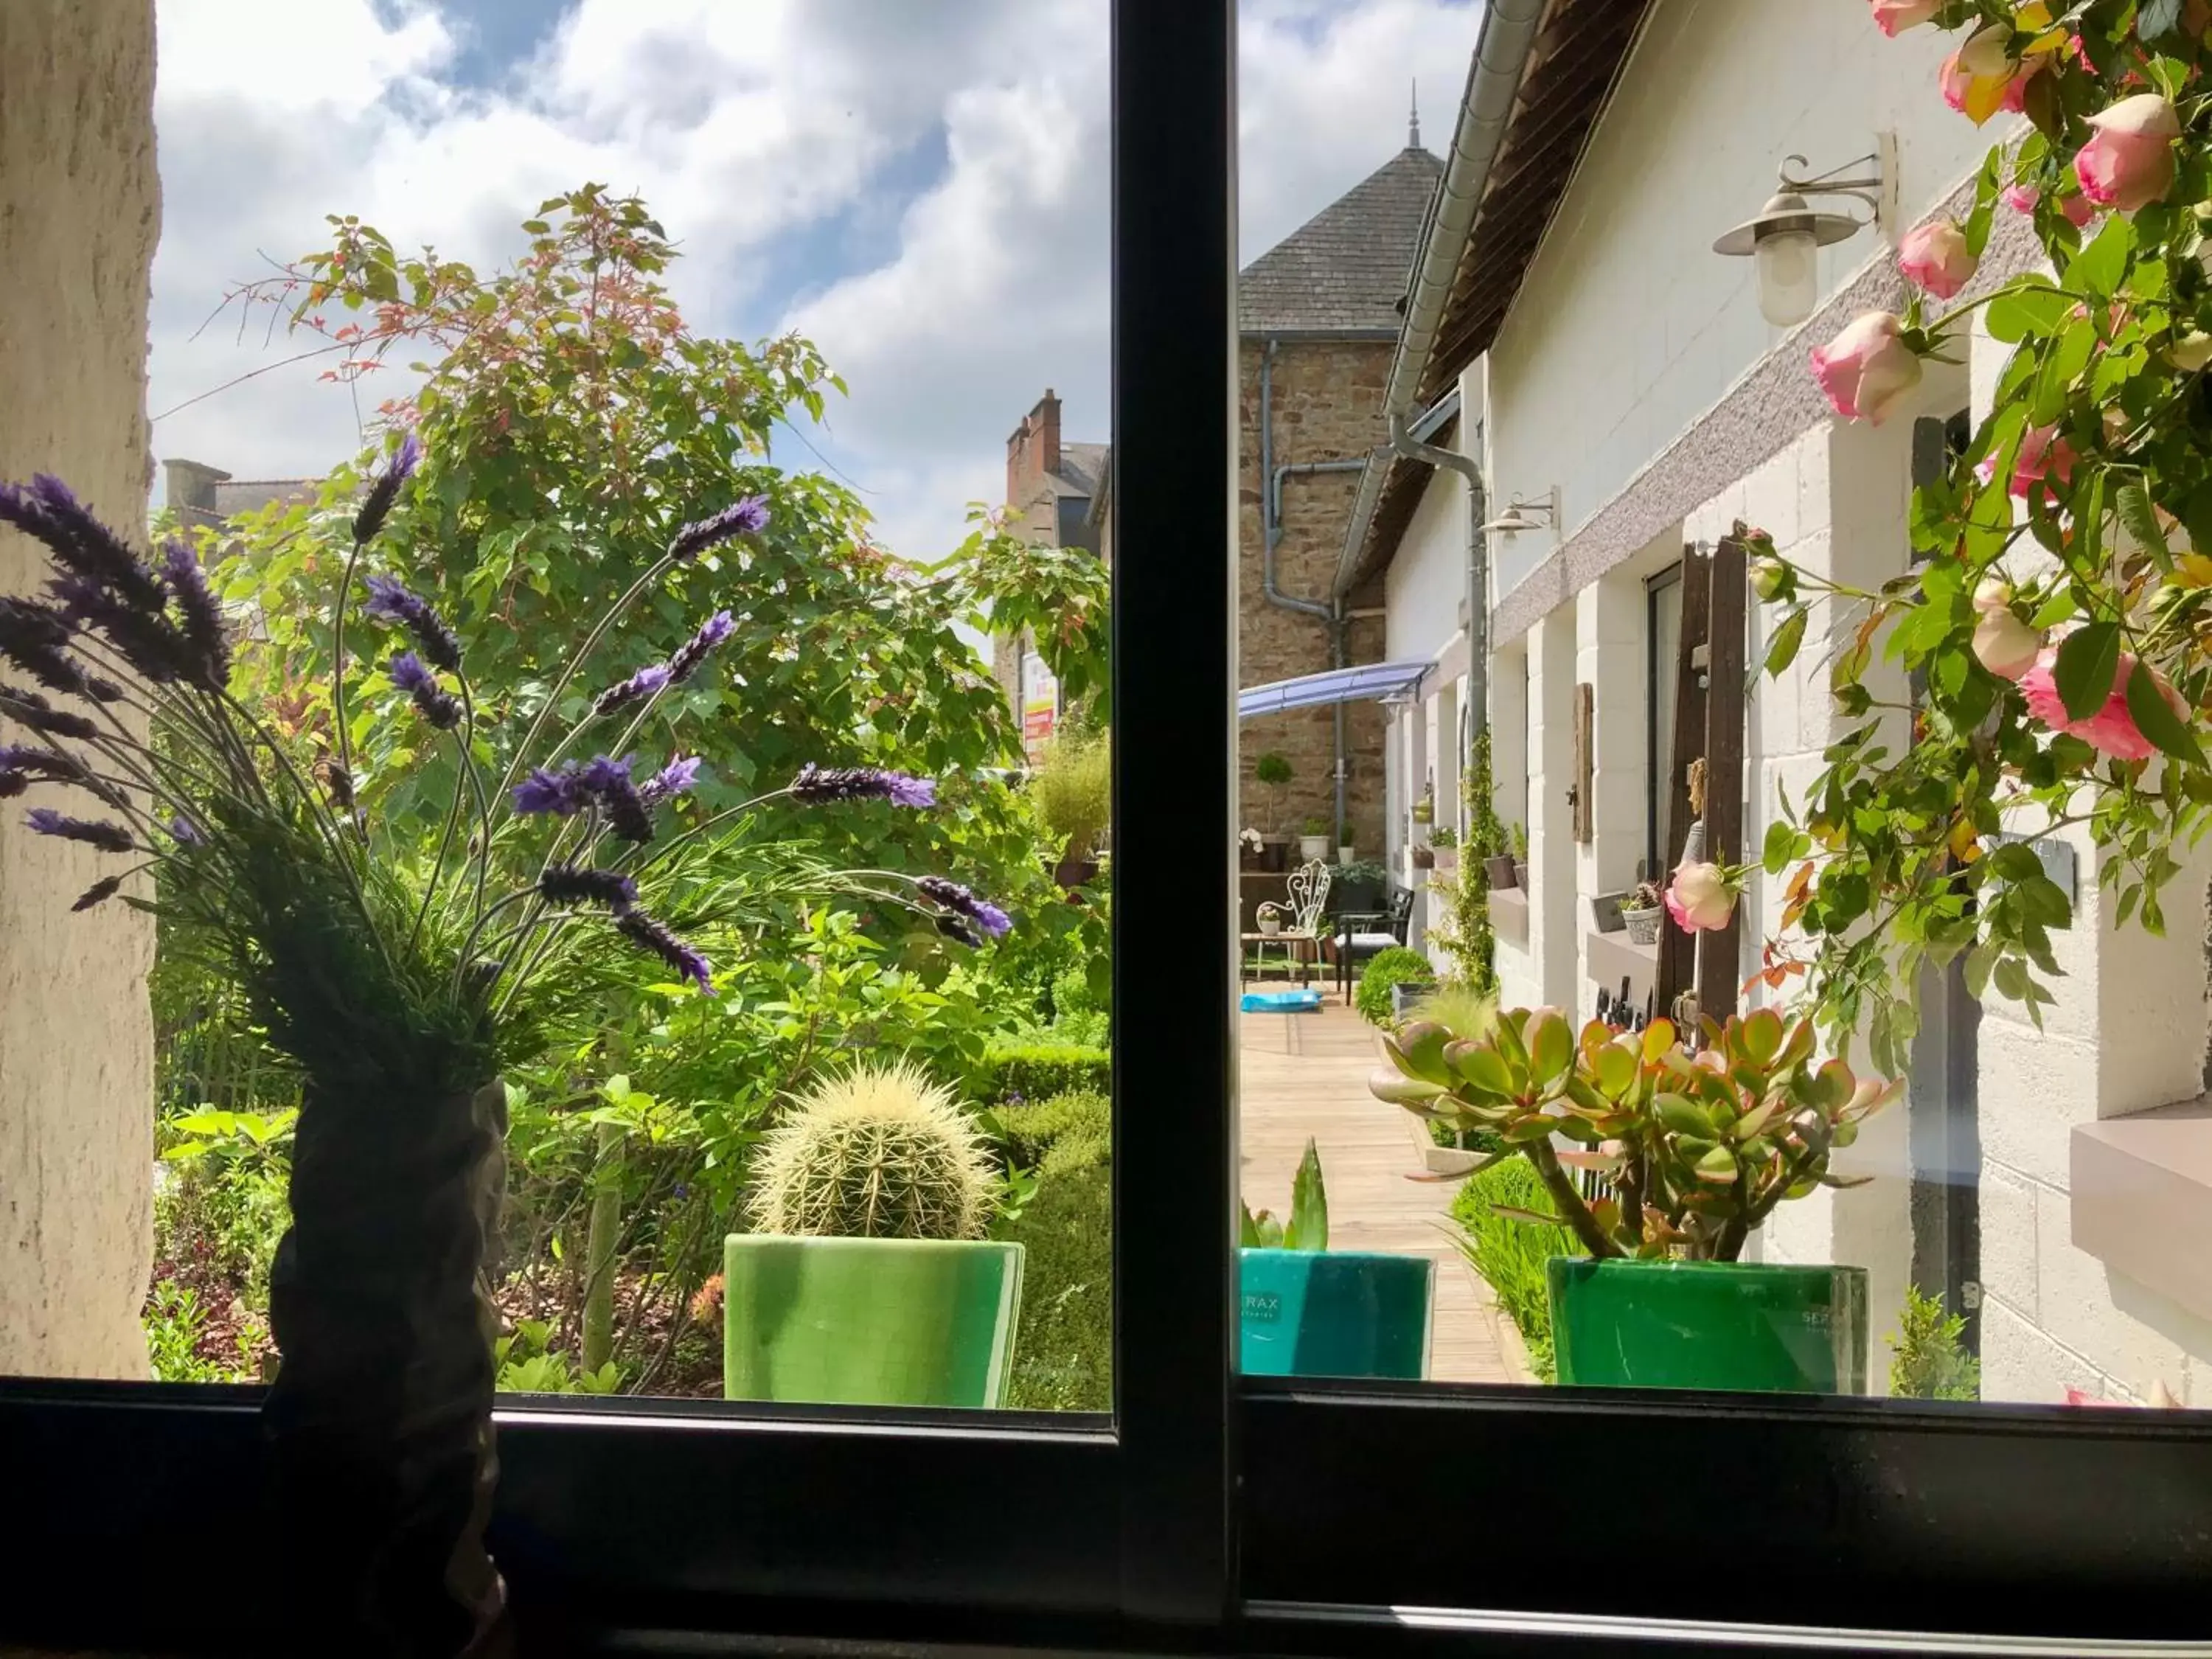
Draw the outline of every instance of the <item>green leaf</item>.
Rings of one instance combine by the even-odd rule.
[[[2158,686],[2149,665],[2138,659],[2129,678],[2125,694],[2129,712],[2143,735],[2166,754],[2203,766],[2204,756],[2194,732],[2174,712]]]
[[[2141,483],[2131,483],[2120,486],[2115,495],[2115,506],[2121,523],[2133,538],[2166,568],[2171,568],[2170,550],[2147,491]]]
[[[1797,654],[1806,630],[1808,615],[1807,608],[1800,607],[1791,611],[1774,632],[1765,660],[1765,671],[1770,678],[1778,678]]]
[[[1316,1252],[1327,1250],[1329,1230],[1327,1200],[1316,1142],[1310,1136],[1293,1182],[1291,1216],[1284,1229],[1282,1243],[1285,1249]]]
[[[2135,240],[2134,227],[2124,214],[2108,214],[2099,234],[2068,263],[2064,279],[2067,288],[2087,291],[2100,298],[2109,298],[2118,291]]]
[[[2063,321],[2074,303],[2068,296],[2039,278],[2021,287],[1999,293],[1990,302],[1984,314],[1985,325],[1993,337],[2003,343],[2017,343],[2033,333],[2049,333]]]
[[[2085,720],[2101,708],[2112,694],[2117,676],[2122,632],[2116,623],[2093,623],[2069,635],[2058,647],[2054,664],[2055,684],[2069,715],[2075,720]]]

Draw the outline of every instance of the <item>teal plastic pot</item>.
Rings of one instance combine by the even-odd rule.
[[[993,1407],[1005,1404],[1019,1313],[1024,1247],[1012,1243],[752,1236],[728,1236],[725,1247],[725,1395],[727,1399],[823,1403]]]
[[[1277,1249],[1246,1249],[1240,1250],[1241,1367],[1249,1375],[1359,1377],[1423,1378],[1428,1364],[1433,1263],[1428,1256],[1378,1253],[1298,1251]]]
[[[1865,1392],[1868,1350],[1868,1274],[1861,1267],[1555,1257],[1547,1266],[1558,1380],[1561,1384],[1835,1394]]]

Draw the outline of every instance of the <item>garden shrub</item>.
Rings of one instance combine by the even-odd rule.
[[[1516,1156],[1471,1175],[1453,1203],[1452,1213],[1467,1235],[1458,1244],[1472,1267],[1490,1286],[1499,1306],[1513,1322],[1528,1351],[1532,1368],[1540,1382],[1553,1382],[1555,1373],[1545,1263],[1553,1256],[1586,1254],[1568,1228],[1524,1221],[1497,1213],[1497,1205],[1548,1213],[1553,1209],[1540,1177],[1525,1158]]]
[[[999,1235],[1025,1246],[1022,1305],[1009,1404],[1021,1409],[1106,1411],[1111,1407],[1112,1299],[1110,1101],[1103,1093],[1069,1093],[1003,1108],[997,1113],[1013,1161],[1036,1170],[1040,1185],[1018,1217]]]
[[[1106,1048],[1057,1042],[1015,1041],[990,1043],[969,1075],[969,1095],[976,1101],[989,1104],[1014,1098],[1037,1102],[1059,1094],[1088,1092],[1103,1094],[1111,1091],[1111,1055]]]
[[[1376,1025],[1388,1024],[1393,1018],[1391,987],[1398,982],[1433,981],[1435,970],[1425,957],[1406,946],[1393,946],[1382,951],[1368,963],[1362,973],[1355,995],[1355,1005],[1362,1018]]]
[[[1893,1353],[1888,1390],[1893,1397],[1973,1401],[1980,1398],[1980,1366],[1978,1359],[1966,1350],[1964,1316],[1947,1316],[1941,1298],[1923,1296],[1916,1286],[1909,1285],[1898,1335],[1887,1339]]]

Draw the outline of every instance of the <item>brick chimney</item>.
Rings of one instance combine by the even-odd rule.
[[[1061,459],[1061,404],[1050,387],[1006,441],[1006,503],[1017,508],[1026,505],[1046,475],[1058,471]]]

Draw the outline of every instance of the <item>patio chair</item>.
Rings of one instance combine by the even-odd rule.
[[[1293,869],[1285,879],[1286,901],[1281,907],[1289,912],[1283,926],[1274,933],[1248,933],[1243,935],[1243,943],[1255,958],[1256,975],[1264,975],[1266,946],[1274,944],[1282,946],[1286,980],[1292,960],[1297,963],[1300,984],[1308,983],[1325,934],[1327,902],[1333,878],[1329,864],[1315,860]]]
[[[1352,1000],[1354,969],[1389,947],[1406,945],[1415,894],[1411,889],[1393,889],[1385,911],[1345,912],[1334,919],[1335,930],[1330,941],[1336,963],[1339,986],[1347,1006]]]

